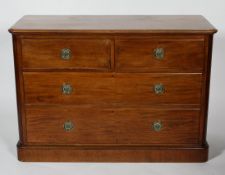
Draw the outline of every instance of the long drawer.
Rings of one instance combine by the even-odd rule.
[[[170,72],[203,72],[204,56],[204,38],[165,39],[164,37],[157,39],[148,39],[144,38],[136,39],[124,39],[116,40],[115,47],[116,70],[119,72]]]
[[[112,47],[112,42],[108,39],[22,39],[22,61],[23,69],[75,69],[86,70],[90,69],[95,70],[107,70],[111,69]]]
[[[200,104],[202,74],[141,74],[97,73],[70,73],[72,72],[64,73],[36,73],[28,72],[23,74],[25,90],[25,104],[71,104],[75,105],[90,104],[100,105],[109,104],[134,105],[168,104]]]
[[[41,106],[31,106],[26,109],[27,137],[27,142],[34,144],[51,144],[55,145],[60,144],[102,144],[100,145],[109,144],[153,144],[157,145],[170,144],[196,144],[200,141],[198,140],[199,130],[199,110],[177,109],[162,109],[140,108],[92,108],[68,106],[49,107]]]

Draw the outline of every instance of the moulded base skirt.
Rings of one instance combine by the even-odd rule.
[[[42,146],[36,145],[28,146],[22,145],[18,142],[18,160],[26,162],[204,162],[208,160],[208,143],[204,146],[200,147],[162,147],[140,146]]]

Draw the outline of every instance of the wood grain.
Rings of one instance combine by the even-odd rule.
[[[162,16],[25,16],[9,30],[13,36],[13,40],[16,80],[19,127],[18,159],[22,161],[51,161],[58,162],[62,161],[118,162],[202,162],[208,160],[208,146],[206,140],[210,74],[213,34],[217,31],[203,16]],[[162,60],[155,60],[152,53],[156,47],[164,48],[166,57]],[[72,50],[72,60],[60,60],[60,52],[62,48],[68,48]],[[71,95],[62,94],[61,85],[68,82],[74,87]],[[75,128],[70,132],[64,132],[63,123],[69,120],[74,122]],[[154,93],[153,86],[159,83],[165,86],[165,93],[158,95]],[[152,131],[152,124],[155,120],[162,122],[164,128],[159,132]]]
[[[54,16],[45,16],[41,15],[37,16],[27,15],[29,16],[25,16],[12,27],[9,31],[13,33],[42,33],[46,32],[51,33],[213,33],[217,31],[203,16],[197,15],[145,15],[147,16],[141,15],[112,15],[114,16],[106,15],[102,16],[98,15],[94,15],[74,16],[69,15],[67,16],[58,15]]]
[[[50,68],[61,69],[65,68],[72,69],[97,69],[106,70],[106,71],[111,69],[111,50],[112,44],[110,40],[105,39],[45,39],[23,39],[22,42],[23,68],[39,68],[52,69]],[[61,59],[61,50],[65,48],[71,49],[71,59],[65,60]]]
[[[27,127],[27,139],[28,143],[36,144],[39,143],[46,145],[64,144],[73,144],[77,145],[84,144],[122,144],[129,145],[136,144],[140,145],[144,144],[159,145],[169,145],[174,144],[179,145],[186,144],[198,144],[199,120],[199,110],[172,110],[141,108],[143,109],[137,108],[86,108],[70,106],[72,107],[65,106],[61,107],[31,106],[26,109]],[[64,130],[63,126],[65,121],[70,121],[74,123],[74,128],[69,132]],[[152,124],[156,121],[160,121],[163,125],[162,130],[158,132],[154,131]]]
[[[128,146],[124,147],[120,146],[111,147],[101,146],[96,147],[91,146],[87,147],[83,146],[45,146],[41,145],[37,146],[25,146],[18,143],[18,157],[20,161],[31,162],[93,162],[203,162],[207,161],[208,157],[208,144],[198,147],[188,147],[184,148],[176,147],[136,147]]]
[[[204,60],[204,38],[200,39],[190,39],[192,38],[184,39],[166,39],[162,38],[152,39],[139,38],[139,39],[116,40],[115,46],[116,52],[116,71],[119,72],[202,72]],[[164,48],[164,57],[161,61],[155,58],[153,53],[156,48]]]
[[[26,104],[72,104],[76,105],[87,104],[95,104],[103,105],[107,103],[112,104],[120,104],[125,106],[134,105],[168,104],[200,104],[201,90],[201,81],[202,79],[200,74],[133,74],[125,73],[127,74],[111,73],[70,73],[72,72],[64,73],[43,73],[45,72],[37,73],[29,73],[27,72],[23,74],[24,78],[24,89],[26,94],[25,101]],[[66,83],[71,85],[74,90],[70,95],[62,95],[61,86]],[[154,91],[154,85],[159,83],[163,84],[165,88],[165,93],[157,95]]]

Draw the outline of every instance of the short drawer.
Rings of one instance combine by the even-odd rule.
[[[107,70],[111,69],[111,65],[112,45],[110,40],[106,39],[22,39],[22,61],[23,69],[67,69],[92,69]]]
[[[114,104],[127,106],[132,105],[170,104],[200,104],[202,83],[202,74],[138,74],[118,73],[114,74],[110,73],[70,73],[72,72],[64,73],[47,73],[43,72],[39,73],[26,72],[24,73],[25,99],[25,104],[71,104],[75,105],[82,104],[107,105],[112,105]]]
[[[140,39],[132,39],[116,40],[115,46],[116,70],[119,72],[203,72],[204,54],[204,40],[200,38],[198,39],[152,39],[147,39],[144,38]]]
[[[97,108],[68,107],[64,106],[60,107],[32,107],[32,106],[26,109],[27,142],[34,144],[73,144],[130,144],[128,145],[137,144],[153,144],[157,145],[170,144],[198,144],[199,140],[199,111],[197,110],[160,109],[132,108],[133,109],[125,108],[106,108],[99,109]]]

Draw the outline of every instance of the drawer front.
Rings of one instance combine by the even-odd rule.
[[[72,104],[76,105],[80,104],[111,105],[115,104],[120,105],[140,105],[163,104],[200,104],[202,75],[198,74],[125,74],[97,73],[92,74],[84,73],[30,73],[24,73],[25,97],[25,102],[28,104]]]
[[[72,104],[77,105],[92,104],[96,104],[103,105],[113,101],[114,99],[113,80],[109,74],[101,73],[74,73],[70,72],[66,73],[35,73],[27,72],[23,74],[24,78],[25,92],[25,103],[30,104]]]
[[[124,105],[128,104],[137,105],[173,104],[194,104],[199,105],[201,98],[202,74],[124,74],[122,73],[117,76],[116,82],[116,86],[118,98],[118,102],[122,103]]]
[[[144,109],[139,108],[125,109],[114,108],[108,109],[81,108],[71,107],[43,107],[39,106],[37,107],[30,107],[26,109],[27,129],[27,140],[29,143],[56,144],[133,144],[154,144],[158,145],[169,144],[198,144],[199,126],[199,110],[186,110]]]
[[[116,70],[119,72],[130,72],[128,71],[135,72],[203,72],[204,54],[204,39],[181,39],[177,40],[161,39],[156,40],[152,39],[146,40],[148,39],[133,39],[131,40],[117,40],[115,45],[116,49]]]
[[[111,68],[111,49],[112,45],[110,40],[106,39],[22,39],[22,55],[23,67],[24,69],[28,68],[58,69],[102,69],[106,70]]]

